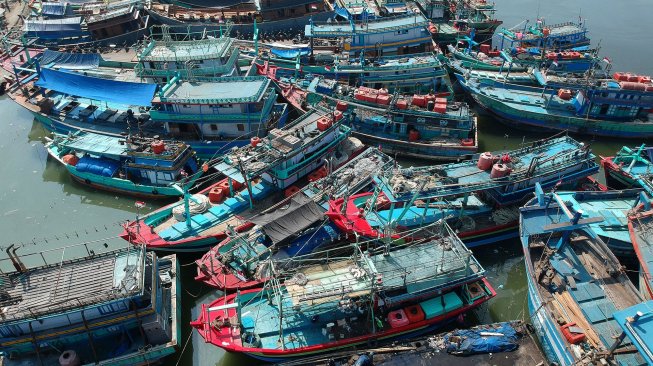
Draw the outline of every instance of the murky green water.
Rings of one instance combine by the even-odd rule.
[[[120,231],[119,222],[136,217],[135,200],[91,190],[72,182],[63,167],[48,159],[43,143],[46,132],[28,113],[5,97],[0,97],[0,105],[2,129],[0,136],[0,258],[4,258],[4,248],[11,244],[22,244],[21,252],[36,252],[79,242],[100,239],[112,246],[126,245],[117,236]],[[538,14],[550,23],[577,20],[579,15],[587,19],[594,45],[600,43],[603,53],[611,58],[615,69],[653,75],[653,26],[650,20],[650,0],[615,1],[611,0],[546,1],[524,0],[497,0],[498,15],[507,27],[514,26],[526,17],[534,19]],[[519,244],[517,240],[475,250],[478,259],[486,269],[490,280],[499,295],[476,317],[485,322],[527,317],[524,269]],[[219,348],[205,345],[197,333],[185,327],[182,346],[192,337],[186,346],[179,364],[186,365],[245,365],[253,363],[249,358],[235,355],[225,355]],[[483,151],[517,147],[523,140],[531,140],[547,136],[533,131],[520,131],[506,127],[488,116],[479,115],[480,144]],[[193,282],[196,267],[187,264],[182,271],[184,286],[184,325],[197,316],[197,304],[209,301],[219,295]],[[622,146],[623,141],[583,139],[597,155],[611,155]],[[157,202],[148,202],[147,212],[159,206]],[[185,256],[181,259],[185,264],[192,263],[193,257]],[[177,356],[167,362],[172,365],[177,364]]]

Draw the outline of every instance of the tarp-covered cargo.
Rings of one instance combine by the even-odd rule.
[[[68,69],[93,69],[99,67],[100,59],[100,55],[93,53],[84,54],[82,53],[68,53],[55,51],[46,49],[41,58],[41,65],[45,66],[50,65]]]

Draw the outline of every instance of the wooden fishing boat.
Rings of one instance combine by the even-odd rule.
[[[280,197],[294,193],[299,189],[296,185],[306,185],[306,180],[302,179],[324,164],[324,159],[334,158],[334,166],[338,166],[360,151],[362,143],[348,139],[350,129],[343,124],[343,120],[325,112],[311,111],[281,129],[272,130],[266,139],[253,138],[249,146],[233,150],[210,165],[227,177],[214,183],[193,197],[186,191],[183,201],[164,207],[138,220],[126,223],[123,237],[136,245],[144,245],[153,250],[182,251],[201,251],[224,240],[229,226],[242,230],[253,226],[249,221],[240,219],[237,215],[250,216],[277,203]]]
[[[629,236],[635,251],[640,267],[640,282],[639,286],[641,292],[647,294],[646,298],[653,298],[653,278],[651,270],[651,260],[653,253],[653,211],[651,207],[651,198],[643,192],[640,197],[640,202],[636,209],[628,215],[628,224]]]
[[[286,271],[275,265],[274,275],[263,288],[246,290],[220,298],[210,304],[203,304],[199,318],[191,324],[207,342],[232,352],[244,353],[263,360],[276,362],[382,340],[403,338],[430,331],[483,304],[496,294],[484,277],[484,272],[469,250],[465,248],[448,227],[444,224],[437,239],[389,250],[386,246],[365,252],[359,249],[350,257],[332,257],[320,264],[306,263]]]
[[[647,183],[645,177],[653,174],[653,148],[649,147],[643,144],[634,150],[626,146],[620,149],[615,156],[609,157],[601,157],[601,164],[604,170],[605,178],[609,186],[615,188],[627,188],[640,187],[647,188]],[[648,189],[649,194],[653,195],[653,189]],[[644,178],[640,183],[640,177]]]
[[[250,221],[259,227],[251,232],[233,235],[211,249],[197,261],[197,275],[195,279],[213,287],[226,291],[232,291],[255,287],[266,281],[259,271],[268,259],[289,258],[324,250],[336,245],[345,238],[336,227],[328,223],[325,213],[328,208],[328,200],[348,194],[354,194],[368,187],[372,180],[372,176],[392,167],[393,159],[374,148],[369,148],[339,168],[312,182],[292,196],[282,201],[274,207],[253,217]]]
[[[158,140],[133,136],[121,138],[80,131],[70,135],[61,135],[55,134],[53,139],[45,145],[50,156],[65,166],[73,178],[80,183],[103,190],[149,198],[172,198],[184,194],[171,185],[178,182],[192,185],[202,174],[198,160],[188,145],[180,142]]]
[[[39,365],[146,365],[154,363],[180,349],[181,333],[180,282],[178,262],[175,256],[158,257],[142,248],[123,247],[122,249],[108,248],[99,243],[84,243],[63,248],[22,255],[18,255],[9,248],[9,257],[1,261],[2,274],[1,291],[2,318],[0,322],[0,360],[6,366]]]
[[[539,185],[536,189],[536,197],[521,208],[520,231],[528,284],[528,305],[532,321],[549,362],[565,365],[576,365],[580,363],[595,365],[645,365],[644,355],[633,351],[633,342],[618,330],[621,323],[616,314],[643,301],[639,293],[632,284],[623,267],[601,239],[588,225],[601,222],[602,217],[581,218],[583,211],[572,208],[556,193],[545,194]]]
[[[516,236],[517,209],[539,181],[546,188],[575,187],[585,177],[596,173],[599,167],[594,161],[594,155],[582,144],[568,137],[559,137],[535,142],[521,149],[476,155],[472,160],[466,162],[396,170],[375,178],[376,186],[374,191],[332,200],[327,214],[339,229],[349,235],[356,235],[368,238],[389,237],[399,240],[405,236],[401,233],[413,230],[441,219],[446,219],[466,244],[472,247],[510,238]],[[418,237],[423,236],[418,232],[413,234]]]
[[[653,109],[653,84],[645,76],[642,83],[613,80],[602,80],[599,86],[581,85],[571,89],[563,88],[532,87],[503,83],[490,80],[466,79],[460,75],[456,75],[461,86],[468,91],[479,105],[497,116],[508,125],[520,128],[530,128],[535,127],[552,131],[568,131],[584,135],[603,136],[622,138],[644,138],[653,136],[653,123],[651,123],[649,110]]]

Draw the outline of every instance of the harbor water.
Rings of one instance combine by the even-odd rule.
[[[121,230],[120,223],[160,207],[163,202],[147,201],[145,208],[137,209],[133,198],[93,190],[74,183],[64,167],[48,158],[43,144],[49,133],[24,109],[5,97],[0,97],[0,108],[3,126],[0,135],[0,233],[0,258],[6,258],[5,249],[12,244],[19,246],[19,253],[39,252],[71,244],[89,241],[103,241],[109,246],[123,246],[127,243],[117,237]],[[622,70],[642,74],[653,74],[653,25],[650,21],[650,0],[609,1],[605,0],[550,1],[527,0],[496,0],[497,18],[502,19],[505,27],[513,27],[528,17],[533,23],[538,16],[550,24],[585,19],[594,45],[601,47],[601,55],[609,57],[615,70]],[[488,272],[488,278],[497,291],[498,296],[478,312],[475,321],[493,322],[527,317],[525,272],[518,239],[474,250],[478,259]],[[186,325],[198,315],[198,305],[221,295],[193,281],[195,269],[192,256],[182,256],[183,310],[184,332],[180,341],[183,351],[167,360],[168,365],[248,365],[256,362],[243,356],[227,355],[220,348],[204,344],[202,339]],[[516,148],[520,143],[548,136],[534,131],[520,131],[506,127],[490,116],[479,114],[479,143],[481,151]],[[628,142],[605,139],[580,138],[590,145],[596,155],[612,155],[625,143],[636,144],[647,141]],[[402,164],[421,164],[421,162],[402,161]],[[65,253],[70,257],[76,253]]]

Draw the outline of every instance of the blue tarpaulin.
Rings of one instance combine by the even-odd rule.
[[[273,54],[279,57],[287,59],[291,59],[295,58],[299,55],[308,55],[310,52],[310,48],[273,48],[269,51]]]
[[[120,165],[118,162],[104,159],[89,157],[91,156],[85,156],[80,159],[76,165],[76,170],[80,172],[85,172],[106,177],[112,177],[120,167]]]
[[[43,39],[52,39],[76,37],[83,35],[84,33],[81,28],[81,17],[71,17],[67,18],[46,20],[26,20],[24,30],[27,37],[37,37]]]
[[[85,76],[78,73],[59,71],[45,68],[41,70],[36,86],[57,91],[61,93],[102,101],[110,102],[124,105],[141,106],[150,106],[152,99],[157,87],[155,84],[140,83],[119,81]]]
[[[352,18],[346,8],[341,8],[339,7],[335,9],[335,13],[336,15],[348,20]]]
[[[55,51],[47,49],[43,53],[40,61],[43,66],[54,64],[53,66],[69,69],[91,69],[99,67],[100,59],[100,55],[92,53],[87,54],[77,53],[68,53]]]
[[[42,15],[53,16],[62,16],[65,14],[66,10],[66,3],[50,2],[43,2],[42,5],[41,13]]]
[[[516,350],[519,346],[518,342],[520,335],[511,325],[509,322],[503,322],[481,329],[466,329],[453,331],[445,335],[444,338],[448,353],[460,355],[466,355],[505,352],[510,352]],[[493,334],[491,335],[482,335],[484,334]]]

